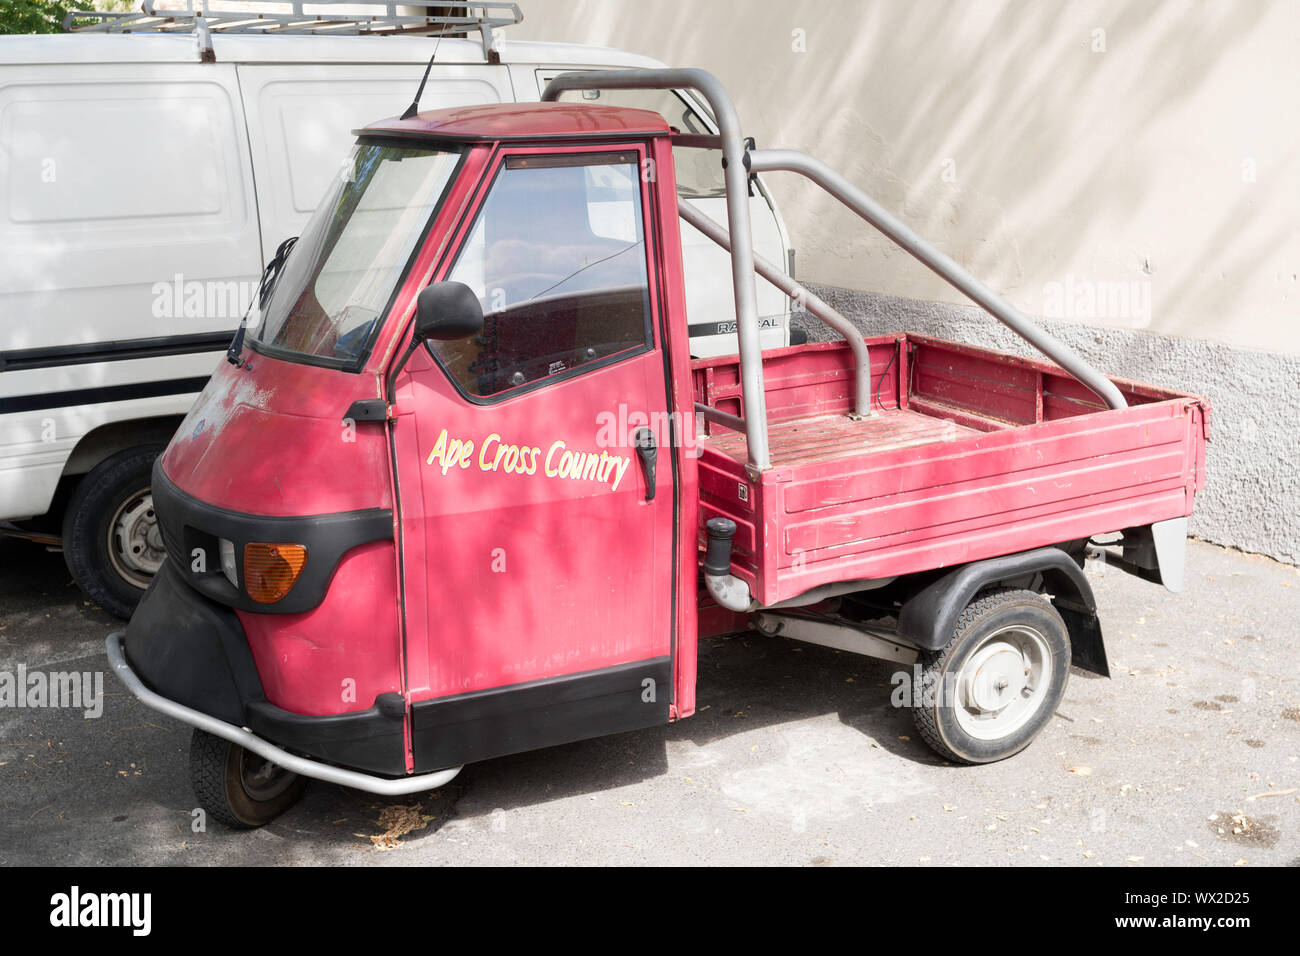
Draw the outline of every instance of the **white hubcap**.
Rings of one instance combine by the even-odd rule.
[[[1021,728],[1041,707],[1050,681],[1052,654],[1040,632],[1028,626],[1014,625],[988,635],[968,657],[959,674],[953,710],[959,725],[967,734],[978,739],[993,740],[1004,738]]]

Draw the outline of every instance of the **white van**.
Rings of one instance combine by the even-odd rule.
[[[499,101],[536,101],[550,76],[569,70],[662,66],[658,61],[609,49],[559,44],[500,42],[485,26],[483,40],[405,35],[252,35],[248,25],[210,11],[153,21],[141,14],[107,16],[96,33],[0,37],[0,528],[63,549],[74,578],[95,601],[114,614],[128,615],[164,556],[149,493],[150,466],[226,349],[267,262],[284,239],[297,235],[349,149],[352,129],[405,110],[432,55],[435,60],[419,106],[424,109]],[[704,277],[727,274],[724,252],[683,224],[693,351],[702,356],[733,352],[731,287]],[[707,111],[688,94],[601,93],[604,98],[657,109],[683,131],[716,132]],[[720,169],[695,161],[678,169],[680,192],[719,222],[726,222]],[[752,199],[755,250],[773,262],[790,263],[786,230],[760,182]],[[759,282],[765,348],[789,344],[789,301],[776,289]]]

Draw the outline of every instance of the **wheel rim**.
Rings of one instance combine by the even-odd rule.
[[[287,791],[297,778],[297,774],[280,767],[252,752],[241,748],[240,763],[240,783],[247,795],[252,799],[258,801],[269,801]]]
[[[973,738],[984,740],[1002,739],[1016,732],[1034,717],[1047,698],[1052,669],[1052,652],[1043,635],[1032,627],[1013,625],[994,632],[984,638],[968,656],[958,676],[953,711],[960,728]]]
[[[131,584],[142,589],[147,587],[151,579],[158,571],[165,555],[165,550],[155,513],[150,489],[146,487],[128,496],[115,512],[109,524],[107,550],[116,573]]]

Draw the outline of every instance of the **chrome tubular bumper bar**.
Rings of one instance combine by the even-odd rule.
[[[255,735],[251,731],[220,720],[164,697],[148,689],[128,663],[122,649],[122,632],[114,632],[107,637],[106,648],[111,669],[133,695],[151,709],[239,745],[281,767],[304,776],[380,795],[394,796],[435,789],[444,785],[459,773],[460,767],[398,778],[387,778],[341,768],[290,753]]]

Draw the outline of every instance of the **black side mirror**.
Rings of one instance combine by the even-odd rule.
[[[460,282],[445,281],[431,284],[418,293],[414,336],[416,341],[434,340],[451,341],[467,338],[478,334],[484,328],[484,316],[479,299],[469,287]]]

